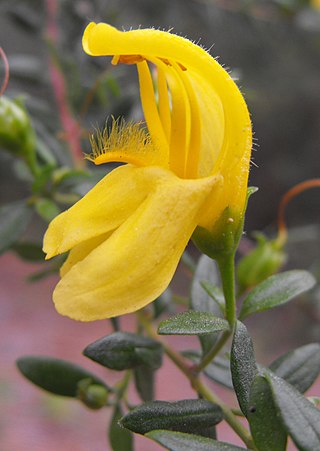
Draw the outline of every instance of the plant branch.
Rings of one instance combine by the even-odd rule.
[[[220,406],[223,412],[226,421],[239,436],[248,447],[249,449],[256,450],[251,437],[248,431],[238,420],[230,408],[204,384],[197,374],[195,374],[191,367],[186,364],[185,359],[164,340],[160,338],[145,313],[140,311],[138,315],[140,321],[149,336],[161,343],[167,355],[185,375],[189,380],[194,390],[204,398]]]
[[[0,48],[0,56],[2,59],[4,63],[4,67],[5,73],[4,78],[0,91],[0,95],[1,97],[4,93],[7,87],[9,80],[9,64],[5,53],[1,46]]]
[[[217,261],[219,268],[221,276],[223,290],[225,299],[226,307],[226,318],[228,321],[232,332],[234,328],[236,321],[236,308],[235,291],[234,258],[234,254],[231,254]]]

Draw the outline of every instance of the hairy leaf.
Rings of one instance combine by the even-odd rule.
[[[266,374],[265,376],[271,387],[275,404],[280,412],[282,420],[289,434],[295,443],[298,449],[305,451],[312,451],[320,449],[320,411],[293,387],[282,379],[272,374]]]
[[[139,406],[128,413],[121,421],[122,425],[132,431],[137,433],[144,434],[152,430],[157,429],[173,430],[183,432],[188,432],[199,433],[222,421],[223,417],[222,411],[220,407],[208,401],[200,399],[191,399],[174,402],[158,401],[149,402]]]
[[[17,359],[17,365],[19,370],[27,379],[39,387],[45,390],[60,396],[75,397],[77,396],[78,384],[82,379],[90,379],[92,383],[108,388],[104,382],[86,370],[75,364],[62,360],[49,357],[39,356],[27,356]]]
[[[248,412],[248,420],[250,425],[250,429],[255,443],[260,451],[286,451],[287,433],[283,425],[280,414],[274,403],[270,385],[263,375],[257,374],[252,383],[250,394]]]
[[[229,325],[227,321],[218,317],[211,313],[189,310],[161,322],[158,328],[158,333],[164,335],[202,335],[224,331],[229,329]]]
[[[136,367],[140,365],[146,365],[154,369],[159,368],[162,363],[162,356],[163,352],[161,344],[156,341],[136,334],[120,332],[116,332],[108,336],[102,338],[87,346],[83,352],[85,356],[108,368],[121,371],[122,370]]]
[[[240,320],[252,314],[264,311],[269,309],[286,303],[302,293],[313,287],[316,281],[314,277],[309,272],[302,270],[293,270],[271,276],[253,289],[245,299],[242,306],[240,314]]]
[[[164,430],[155,430],[146,434],[146,438],[147,437],[153,440],[166,448],[171,451],[183,451],[187,450],[208,451],[237,451],[245,449],[237,446],[215,440],[208,438],[186,433],[168,431]]]
[[[247,417],[247,412],[252,381],[257,373],[257,368],[254,355],[254,351],[252,341],[244,324],[238,321],[237,324],[233,339],[231,351],[231,371],[233,384],[241,410]]]
[[[121,407],[118,403],[115,407],[110,426],[109,433],[109,440],[113,451],[133,451],[133,440],[132,433],[128,430],[121,427],[118,423],[123,414]]]
[[[298,348],[282,356],[276,360],[270,365],[270,369],[278,376],[284,379],[302,393],[308,390],[317,378],[320,372],[320,343],[312,343]]]

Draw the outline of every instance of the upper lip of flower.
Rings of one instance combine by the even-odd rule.
[[[140,94],[144,115],[150,136],[156,153],[153,157],[155,164],[168,168],[181,178],[197,178],[219,173],[225,178],[225,165],[229,168],[241,163],[246,153],[247,164],[250,157],[251,143],[251,124],[246,105],[238,89],[226,71],[203,49],[189,41],[176,35],[153,29],[142,29],[123,32],[109,25],[90,23],[86,28],[83,38],[83,49],[90,55],[113,55],[113,63],[136,64],[140,83]],[[135,163],[142,166],[150,164],[146,154],[141,156],[134,154]],[[157,94],[155,91],[150,71],[149,62],[154,66],[156,75]],[[106,157],[106,161],[112,161],[112,150]]]

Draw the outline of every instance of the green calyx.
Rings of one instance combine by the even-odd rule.
[[[219,219],[215,224],[213,230],[209,230],[199,226],[195,230],[193,234],[192,239],[195,244],[203,253],[216,260],[223,259],[228,256],[233,255],[237,247],[242,234],[243,228],[244,217],[238,213],[234,214],[228,206],[222,214]]]
[[[0,97],[0,147],[12,154],[16,156],[24,158],[27,163],[32,170],[36,169],[35,150],[35,133],[28,115],[22,104],[18,100],[14,101],[4,96]]]

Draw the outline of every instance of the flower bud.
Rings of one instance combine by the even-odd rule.
[[[237,267],[237,276],[239,285],[242,291],[248,288],[255,286],[270,276],[277,272],[284,263],[286,259],[286,256],[283,250],[283,246],[276,240],[267,240],[263,234],[257,234],[256,238],[258,242],[255,248],[244,257],[240,261]]]
[[[108,397],[108,393],[105,387],[101,385],[95,384],[91,384],[91,378],[81,380],[78,384],[78,389],[77,396],[79,400],[89,408],[95,410],[101,409],[106,406],[107,401]]]
[[[5,150],[16,156],[23,157],[31,168],[35,168],[35,134],[28,115],[23,107],[19,103],[1,95],[0,100],[0,145]]]

